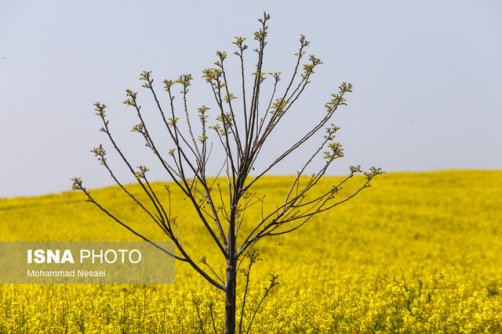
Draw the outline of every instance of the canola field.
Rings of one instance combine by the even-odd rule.
[[[278,275],[279,285],[273,289],[254,321],[250,333],[502,333],[502,171],[445,171],[426,173],[390,173],[375,179],[372,186],[351,201],[315,218],[299,231],[258,244],[261,258],[251,275],[249,306],[256,305],[268,283],[269,273]],[[176,283],[169,285],[0,285],[0,333],[205,333],[222,332],[224,312],[222,294],[197,276],[188,266],[178,263],[176,269]],[[115,224],[93,206],[84,202],[82,193],[68,193],[28,198],[0,199],[0,237],[2,241],[30,240],[138,240],[123,228]],[[173,208],[180,210],[178,221],[183,238],[197,256],[211,258],[211,249],[201,227],[180,196],[173,196]],[[154,238],[156,233],[141,213],[114,187],[93,191],[96,197],[103,200],[122,217],[133,220]],[[268,177],[260,189],[271,203],[283,193],[291,180],[287,177]],[[324,178],[321,185],[328,188],[335,178]],[[244,327],[250,322],[246,316]]]

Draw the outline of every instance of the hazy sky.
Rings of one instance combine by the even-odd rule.
[[[194,107],[211,102],[207,86],[200,78],[201,70],[212,65],[215,50],[232,50],[233,35],[245,35],[252,45],[252,34],[257,28],[256,20],[264,10],[271,12],[270,37],[266,58],[266,70],[291,73],[299,34],[304,33],[311,41],[310,50],[324,61],[298,108],[274,139],[274,143],[283,143],[299,134],[305,123],[323,114],[323,105],[342,80],[354,83],[354,93],[349,96],[349,106],[339,112],[334,121],[341,127],[340,140],[345,146],[345,158],[330,173],[341,174],[349,164],[378,165],[389,171],[414,171],[448,169],[500,169],[502,165],[502,2],[497,1],[203,1],[0,1],[0,197],[47,193],[68,190],[72,176],[82,176],[89,187],[104,186],[112,183],[88,150],[99,143],[106,143],[91,104],[98,100],[109,105],[111,124],[133,157],[143,157],[140,138],[128,132],[135,121],[133,113],[122,104],[126,87],[139,90],[138,75],[144,69],[152,70],[157,82],[191,72],[196,79],[193,84]],[[275,174],[293,174],[298,166],[293,160],[275,170]],[[269,145],[264,158],[271,158],[276,145]],[[161,180],[162,174],[154,170],[153,177]],[[253,54],[248,52],[249,65],[254,63]]]

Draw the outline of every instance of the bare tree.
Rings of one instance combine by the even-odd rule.
[[[383,171],[373,167],[364,173],[359,166],[352,166],[348,175],[329,188],[320,187],[319,183],[332,163],[343,155],[342,145],[334,140],[339,128],[330,122],[337,109],[346,104],[346,94],[352,91],[351,83],[342,83],[326,104],[324,115],[271,161],[265,168],[251,175],[265,145],[270,142],[271,135],[295,104],[307,87],[321,60],[313,55],[305,56],[309,43],[304,36],[300,37],[293,73],[279,93],[281,73],[266,73],[263,68],[270,15],[265,13],[259,21],[261,27],[255,33],[257,62],[252,75],[252,91],[247,90],[245,55],[248,48],[245,37],[236,37],[233,43],[236,48],[235,54],[240,65],[240,83],[233,88],[228,80],[226,66],[227,52],[217,52],[217,60],[214,67],[203,70],[203,77],[209,85],[217,110],[214,122],[209,125],[209,107],[198,107],[198,125],[195,129],[187,100],[192,78],[190,74],[181,75],[177,80],[164,80],[164,89],[167,93],[167,107],[163,106],[155,89],[151,72],[145,71],[139,76],[144,88],[150,92],[173,148],[166,153],[158,147],[158,142],[144,118],[144,113],[137,99],[138,93],[128,90],[124,103],[134,109],[140,122],[132,130],[140,134],[176,187],[186,196],[225,264],[226,276],[222,277],[206,259],[197,262],[183,243],[171,209],[170,188],[166,185],[165,190],[169,196],[166,202],[154,188],[147,177],[148,168],[142,165],[135,169],[111,133],[104,103],[95,103],[95,110],[102,123],[101,131],[105,133],[114,149],[143,191],[147,199],[142,201],[118,179],[107,161],[106,153],[102,145],[91,150],[120,188],[177,247],[174,254],[157,245],[159,249],[178,260],[189,265],[207,281],[225,294],[225,333],[249,332],[258,309],[269,292],[277,283],[277,276],[272,276],[270,284],[254,309],[248,310],[246,303],[251,269],[259,257],[254,247],[265,238],[287,234],[300,228],[316,215],[331,209],[351,199],[363,189],[370,186],[370,181]],[[284,198],[267,211],[263,198],[254,193],[254,187],[267,173],[307,143],[317,139],[318,143],[294,176]],[[73,178],[73,189],[83,191],[88,200],[115,221],[139,237],[155,245],[153,241],[99,203],[83,185],[81,178]],[[207,168],[213,147],[213,139],[226,155],[216,179],[207,177]],[[237,305],[236,286],[239,265],[244,276],[244,293],[240,302],[240,319],[237,327],[236,321]],[[339,192],[344,185],[358,174],[364,175],[357,187],[343,197]],[[261,218],[251,224],[244,219],[248,208],[254,205],[261,206]],[[173,90],[175,86],[181,87],[181,112],[178,111]],[[266,95],[262,91],[266,77],[272,78],[271,93]],[[246,328],[242,321],[247,311],[249,317]],[[307,174],[313,167],[315,161],[319,163],[314,173]],[[227,185],[221,186],[223,180]]]

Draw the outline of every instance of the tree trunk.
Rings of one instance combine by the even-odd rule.
[[[236,259],[234,255],[229,258],[227,262],[226,277],[226,288],[225,293],[226,297],[225,310],[225,334],[234,334],[236,326]]]

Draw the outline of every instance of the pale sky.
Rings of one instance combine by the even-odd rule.
[[[107,186],[113,183],[88,151],[99,143],[108,144],[98,129],[100,125],[93,111],[92,103],[100,101],[109,105],[111,124],[134,159],[148,163],[151,158],[138,136],[128,133],[135,122],[133,113],[122,104],[125,88],[138,89],[147,101],[147,92],[142,92],[137,77],[142,70],[152,70],[158,84],[165,78],[174,79],[183,73],[192,73],[195,78],[192,91],[193,108],[212,103],[207,86],[201,78],[201,70],[212,65],[217,50],[233,51],[231,42],[236,35],[247,36],[251,47],[253,33],[258,27],[256,20],[265,10],[271,14],[269,43],[265,61],[266,71],[281,71],[286,75],[291,73],[299,35],[304,33],[311,42],[309,52],[318,55],[323,62],[297,109],[264,153],[264,160],[273,158],[276,146],[298,135],[308,121],[322,115],[324,104],[343,80],[355,85],[347,106],[336,115],[334,122],[342,128],[339,139],[345,146],[345,157],[329,172],[334,175],[342,174],[348,165],[379,166],[388,171],[421,171],[451,169],[502,169],[502,1],[473,1],[153,1],[0,1],[0,197],[36,195],[70,190],[72,176],[82,176],[89,187]],[[299,167],[295,159],[274,170],[274,174],[293,174]],[[161,180],[165,175],[153,169],[153,178]],[[247,57],[250,65],[255,64],[250,51]],[[118,176],[129,180],[125,171]]]

